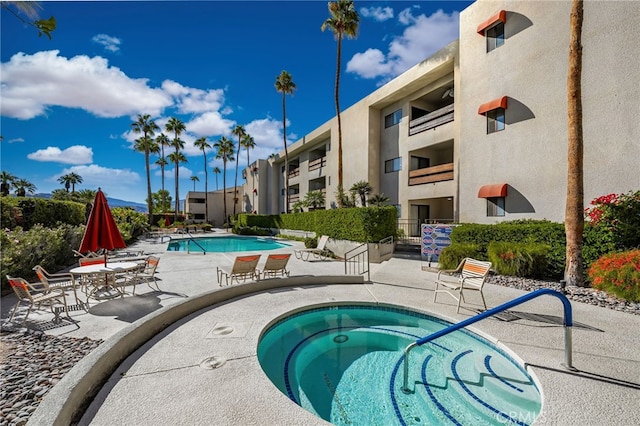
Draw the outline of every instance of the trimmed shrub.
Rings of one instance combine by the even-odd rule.
[[[543,276],[547,268],[547,254],[550,248],[548,245],[537,243],[523,243],[501,242],[494,241],[489,244],[488,251],[488,258],[492,263],[492,267],[498,274],[511,276],[539,278]]]
[[[477,244],[467,243],[452,243],[451,245],[444,248],[440,253],[438,263],[440,269],[455,269],[465,257],[470,257],[479,260],[485,260],[485,256],[481,253],[480,248]]]
[[[313,237],[308,237],[304,239],[304,243],[306,248],[316,248],[317,246],[317,238]]]
[[[588,271],[589,277],[593,287],[607,292],[632,302],[640,302],[640,250],[629,251],[609,254],[602,257],[592,264]]]
[[[640,247],[640,189],[639,191],[620,194],[610,194],[599,197],[590,202],[593,207],[586,209],[587,222],[587,226],[597,226],[610,231],[617,250],[628,250]]]
[[[6,275],[22,277],[30,281],[36,278],[32,269],[35,265],[39,264],[52,273],[65,268],[74,263],[75,259],[72,249],[79,247],[84,231],[84,226],[73,226],[64,224],[54,228],[47,228],[41,225],[35,225],[29,230],[23,230],[20,226],[10,231],[0,230],[0,239],[2,246],[2,263],[1,268],[2,292],[8,289]]]
[[[19,226],[26,231],[36,224],[40,224],[46,227],[54,227],[61,223],[66,223],[72,225],[81,225],[85,223],[85,204],[76,202],[52,200],[42,198],[30,197],[1,197],[0,205],[1,209],[0,219],[3,228],[9,229],[13,229]]]

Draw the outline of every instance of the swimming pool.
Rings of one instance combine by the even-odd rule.
[[[258,251],[273,250],[290,246],[289,244],[265,237],[239,236],[223,236],[219,237],[205,237],[189,239],[180,239],[170,241],[167,247],[167,251],[180,251],[203,252],[203,248],[207,252],[227,252]]]
[[[404,348],[415,340],[447,327],[450,323],[435,317],[392,306],[353,304],[309,309],[295,313],[276,322],[263,333],[258,344],[258,359],[265,373],[278,389],[303,408],[336,425],[358,424],[407,425],[452,424],[456,425],[511,424],[526,425],[532,423],[541,411],[541,394],[537,381],[506,351],[478,335],[467,330],[459,330],[413,350],[409,362],[410,383],[415,391],[409,394],[402,392]]]

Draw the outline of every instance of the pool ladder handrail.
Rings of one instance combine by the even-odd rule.
[[[572,329],[573,323],[571,303],[564,294],[552,289],[544,288],[532,292],[481,313],[468,319],[452,325],[444,329],[423,338],[417,340],[406,347],[404,351],[404,379],[402,391],[407,394],[415,392],[408,388],[409,365],[409,353],[415,347],[420,346],[433,340],[489,317],[533,299],[547,294],[559,298],[563,304],[564,314],[565,362],[561,365],[567,369],[572,370],[576,370],[572,365]]]
[[[189,231],[185,230],[184,233],[186,233],[189,237],[186,246],[187,250],[187,254],[191,253],[190,252],[190,244],[188,243],[192,242],[203,250],[203,255],[206,255],[206,249],[196,241],[192,235]]]

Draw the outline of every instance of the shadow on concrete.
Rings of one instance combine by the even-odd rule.
[[[505,201],[505,210],[509,213],[535,213],[535,209],[525,196],[521,193],[515,188],[509,184],[508,191],[508,195]]]
[[[511,11],[507,11],[507,14],[505,28],[505,38],[509,39],[533,25],[533,22],[527,17],[523,14]]]

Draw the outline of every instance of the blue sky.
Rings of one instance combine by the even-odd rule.
[[[195,186],[189,177],[197,175],[196,190],[204,190],[204,159],[201,151],[193,147],[193,140],[205,135],[212,144],[223,136],[233,137],[229,131],[241,123],[258,145],[249,154],[251,161],[282,150],[282,96],[273,86],[281,70],[288,70],[297,86],[293,96],[287,96],[287,139],[291,144],[335,115],[334,92],[336,61],[336,43],[331,33],[319,29],[328,16],[327,1],[199,1],[171,2],[146,1],[142,2],[41,2],[40,18],[55,16],[58,24],[51,41],[3,10],[1,14],[1,169],[36,184],[37,192],[50,192],[63,186],[56,179],[73,171],[84,179],[76,189],[102,189],[110,197],[143,203],[147,195],[144,155],[133,150],[133,140],[140,136],[129,131],[138,114],[149,114],[162,128],[170,116],[184,121],[187,131],[182,137],[188,162],[180,167],[180,199]],[[358,37],[343,41],[340,101],[343,110],[458,37],[458,12],[467,7],[471,1],[354,2],[361,18]],[[207,154],[210,190],[216,189],[216,178],[211,169],[222,164],[211,150]],[[174,169],[170,164],[165,171],[165,187],[174,196]],[[154,165],[151,171],[153,192],[161,188],[160,168]],[[235,164],[228,164],[227,186],[233,186]],[[246,166],[247,156],[243,149],[239,158],[241,169]],[[222,188],[222,176],[218,175],[218,186]]]

